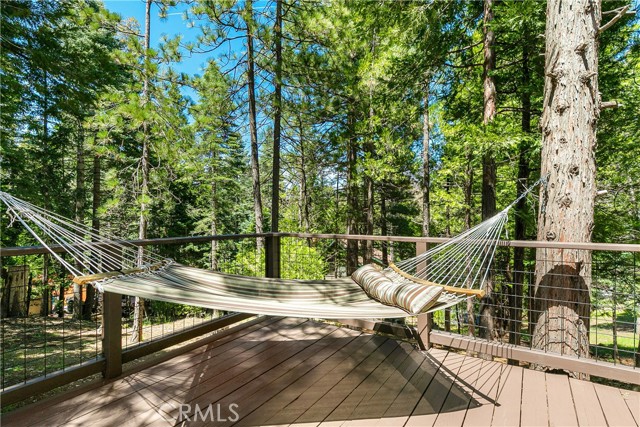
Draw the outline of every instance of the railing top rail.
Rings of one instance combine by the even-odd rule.
[[[498,246],[511,247],[534,248],[595,250],[621,252],[640,252],[640,244],[624,244],[604,243],[582,242],[557,242],[535,241],[513,240],[499,240]],[[321,239],[365,240],[380,241],[409,242],[443,243],[451,239],[450,238],[434,237],[389,236],[363,235],[329,234],[291,233],[273,233],[274,235],[282,237],[314,238]]]
[[[122,240],[116,242],[138,246],[163,245],[176,245],[190,243],[207,243],[212,241],[235,240],[249,238],[268,237],[272,233],[255,233],[251,234],[210,235],[202,236],[188,236],[161,238]],[[50,252],[43,246],[38,245],[34,246],[8,247],[0,247],[0,257],[31,255],[42,254]],[[57,245],[50,245],[51,250],[57,253],[63,253],[67,252],[64,247]],[[85,249],[92,244],[84,245]],[[102,245],[96,244],[96,248]]]
[[[434,243],[445,243],[449,238],[431,237],[389,236],[364,235],[330,234],[296,233],[281,232],[283,233],[262,233],[227,235],[187,236],[177,237],[125,240],[121,242],[137,246],[164,245],[171,245],[191,243],[205,243],[213,241],[232,240],[273,236],[280,237],[289,237],[319,239],[357,240],[405,242],[415,243],[419,242]],[[623,252],[640,252],[640,244],[585,243],[575,242],[554,242],[534,241],[500,240],[497,245],[507,247],[589,250]],[[43,254],[49,252],[44,246],[24,246],[22,247],[0,247],[0,257]],[[53,245],[49,247],[54,251],[60,253],[67,252],[62,246]]]

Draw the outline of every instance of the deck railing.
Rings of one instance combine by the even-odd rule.
[[[640,245],[501,241],[493,266],[494,291],[491,299],[466,301],[447,310],[395,322],[389,319],[370,322],[343,320],[348,324],[413,339],[418,335],[420,344],[426,347],[435,344],[508,360],[512,363],[534,364],[583,373],[633,384],[640,384]],[[69,382],[102,372],[107,379],[120,375],[123,364],[185,340],[215,331],[250,317],[244,314],[230,314],[193,307],[168,305],[157,302],[148,303],[142,342],[130,341],[132,317],[130,298],[112,294],[96,295],[90,315],[83,320],[74,319],[73,313],[56,314],[49,299],[50,310],[33,310],[34,302],[51,292],[51,286],[58,289],[68,280],[41,247],[0,248],[3,268],[3,320],[0,330],[2,342],[2,398],[3,406]],[[371,241],[375,257],[387,262],[409,257],[447,239],[389,236],[355,236],[331,234],[266,233],[262,234],[185,237],[133,240],[129,243],[146,247],[185,264],[245,275],[309,279],[339,277],[347,275],[347,240],[357,241],[362,249]],[[533,340],[536,314],[533,288],[536,251],[539,259],[546,259],[550,249],[592,251],[590,287],[579,301],[590,317],[582,320],[588,325],[589,357],[562,355],[536,349]],[[486,333],[479,313],[490,313],[494,324],[491,333]],[[522,261],[514,269],[513,248],[521,248]],[[256,239],[263,239],[264,251],[256,252]],[[364,263],[364,251],[360,251],[357,263]]]

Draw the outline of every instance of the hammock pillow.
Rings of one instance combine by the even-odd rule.
[[[377,266],[372,264],[368,264],[361,267],[352,274],[352,278],[364,291],[368,296],[384,304],[397,307],[411,314],[415,315],[423,313],[429,310],[438,300],[443,288],[439,286],[428,286],[416,283],[393,273],[393,279]]]

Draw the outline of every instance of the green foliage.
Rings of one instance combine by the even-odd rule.
[[[324,259],[322,254],[317,248],[308,245],[306,241],[299,241],[284,238],[281,244],[281,277],[285,279],[324,279],[329,270],[329,267]],[[264,277],[265,273],[265,253],[263,250],[257,255],[255,246],[251,245],[244,245],[240,249],[235,257],[227,261],[222,262],[220,267],[221,271],[235,274],[259,277]]]
[[[204,315],[207,310],[203,308],[156,300],[151,300],[149,309],[148,316],[161,323],[163,323],[180,318],[189,317],[198,317]]]

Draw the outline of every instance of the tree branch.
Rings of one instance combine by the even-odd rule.
[[[483,65],[482,63],[468,64],[457,65],[449,63],[450,62],[445,62],[444,65],[453,68],[469,68],[478,67]]]
[[[623,104],[622,104],[617,101],[604,101],[606,102],[601,102],[600,109],[602,110],[607,109],[618,108],[623,106]]]
[[[630,5],[625,5],[627,6],[622,7],[614,17],[604,25],[603,26],[599,28],[598,32],[601,33],[608,29],[612,26],[620,19],[626,14],[630,7]],[[634,13],[635,15],[635,11],[631,11]]]
[[[448,50],[447,54],[452,54],[462,52],[472,48],[481,44],[482,42],[482,40],[467,46],[449,51]]]

